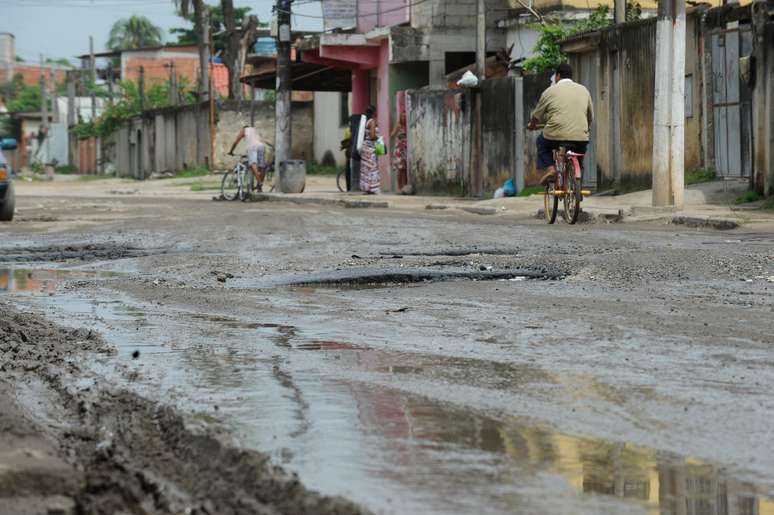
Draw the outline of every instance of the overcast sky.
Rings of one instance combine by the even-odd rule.
[[[89,35],[93,35],[97,52],[104,50],[111,26],[116,20],[138,14],[146,16],[163,29],[166,41],[176,41],[169,34],[168,29],[188,25],[174,13],[173,0],[0,0],[0,32],[10,32],[16,36],[16,53],[27,61],[38,60],[40,52],[47,58],[71,58],[76,55],[88,53]],[[263,21],[270,21],[274,0],[234,0],[237,7],[248,6]],[[296,0],[294,12],[319,17],[321,9],[319,0]],[[320,30],[322,25],[319,19],[294,16],[294,27],[303,30]],[[215,4],[217,0],[210,0],[206,3]]]

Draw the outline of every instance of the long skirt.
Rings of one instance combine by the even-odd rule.
[[[361,151],[360,189],[364,192],[373,193],[380,193],[380,176],[377,157],[375,151],[374,141],[367,138],[363,143]]]

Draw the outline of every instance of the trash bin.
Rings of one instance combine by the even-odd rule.
[[[279,191],[283,193],[302,193],[305,187],[306,169],[304,160],[288,160],[280,163],[279,176]]]

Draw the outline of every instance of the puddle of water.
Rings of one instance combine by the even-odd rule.
[[[7,269],[0,269],[0,292],[10,293],[15,292],[38,293],[46,293],[55,291],[59,285],[68,280],[79,279],[88,279],[119,275],[111,272],[96,272],[76,270],[54,269]]]
[[[717,515],[732,514],[774,515],[774,501],[751,484],[736,480],[712,464],[627,444],[567,435],[514,418],[498,420],[361,379],[351,380],[351,372],[365,372],[369,377],[396,376],[444,384],[474,382],[492,389],[519,388],[530,383],[551,384],[556,380],[545,371],[518,365],[465,358],[392,352],[344,342],[335,337],[280,324],[242,321],[231,317],[160,311],[128,300],[105,302],[65,296],[47,297],[66,318],[92,321],[119,350],[112,364],[94,364],[96,370],[110,375],[109,367],[118,362],[140,371],[152,381],[134,386],[190,408],[211,412],[214,406],[243,433],[245,442],[298,473],[305,485],[328,494],[344,495],[377,511],[392,513],[568,513],[629,513]],[[139,348],[142,354],[134,361],[130,354]]]

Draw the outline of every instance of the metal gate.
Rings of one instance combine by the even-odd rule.
[[[752,34],[748,26],[714,31],[711,35],[712,75],[712,106],[714,126],[715,167],[718,174],[727,177],[750,177],[752,170],[752,93],[740,76],[739,58],[750,54],[752,50]]]
[[[594,106],[598,106],[597,89],[598,72],[600,67],[599,58],[596,52],[587,52],[579,56],[580,65],[577,71],[577,81],[588,89],[592,97],[592,102]],[[590,142],[584,160],[583,187],[597,190],[598,172],[596,158],[596,148],[597,143],[596,132],[596,117],[594,117],[590,131]]]

